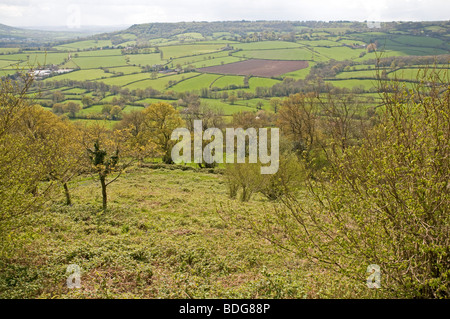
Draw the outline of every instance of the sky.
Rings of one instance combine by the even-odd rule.
[[[331,21],[335,20],[370,21],[391,21],[450,20],[450,1],[446,0],[312,0],[305,1],[301,0],[76,0],[0,0],[0,23],[16,27],[27,26],[63,26],[74,29],[86,26],[103,26],[126,25],[156,22],[205,21],[246,20],[282,20],[299,21],[312,20]]]

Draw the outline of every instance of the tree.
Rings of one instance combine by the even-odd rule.
[[[150,105],[143,111],[144,117],[144,128],[149,140],[155,144],[157,150],[162,156],[164,163],[172,163],[171,152],[172,146],[176,143],[171,138],[172,131],[177,128],[185,126],[185,124],[177,110],[170,104],[163,102],[159,102]]]
[[[33,77],[25,73],[20,73],[17,79],[0,79],[0,213],[0,239],[2,243],[2,248],[0,252],[0,258],[6,257],[17,247],[13,241],[21,240],[24,236],[17,236],[17,232],[21,230],[30,220],[27,216],[47,200],[54,183],[46,183],[39,186],[44,179],[47,171],[43,161],[38,159],[46,158],[52,155],[42,143],[30,143],[30,133],[22,127],[24,117],[32,109],[33,97],[27,93],[33,82]]]
[[[61,102],[65,100],[65,98],[64,94],[60,91],[55,91],[52,95],[52,101],[56,103],[57,103]]]
[[[192,132],[194,131],[194,120],[202,120],[202,130],[205,131],[209,128],[214,128],[223,129],[225,125],[223,118],[223,114],[221,110],[214,109],[205,104],[192,104],[182,111],[182,116],[186,123],[187,129]],[[197,164],[200,168],[211,168],[215,167],[217,163],[213,162],[208,164],[203,158],[202,162]],[[202,149],[211,142],[208,140],[202,140]]]
[[[92,105],[93,104],[93,100],[91,96],[87,95],[83,95],[81,101],[82,105],[83,103],[84,108],[86,108]]]
[[[81,106],[77,103],[73,102],[69,102],[62,105],[64,105],[63,107],[65,112],[69,113],[69,117],[72,118],[74,118],[79,111],[81,110]]]
[[[121,157],[126,158],[128,149],[126,148],[125,137],[121,130],[117,130],[113,132],[97,124],[84,129],[83,136],[83,142],[84,148],[87,152],[88,158],[91,164],[91,170],[97,177],[100,183],[102,192],[102,206],[103,210],[107,210],[107,203],[108,199],[107,192],[107,187],[118,179],[124,171],[133,161],[133,159],[121,164]],[[116,174],[109,181],[108,176]]]
[[[327,152],[330,166],[320,179],[308,181],[309,195],[306,199],[293,196],[284,200],[284,208],[277,211],[271,222],[280,230],[288,224],[288,231],[271,232],[272,240],[281,245],[287,245],[301,256],[363,284],[367,277],[367,265],[375,264],[381,267],[383,294],[405,298],[446,298],[450,296],[449,276],[450,272],[450,210],[450,189],[449,185],[450,159],[450,89],[448,85],[448,70],[433,70],[422,77],[421,82],[412,91],[396,83],[382,84],[382,88],[390,87],[390,91],[383,90],[384,105],[379,123],[369,131],[359,145],[348,147],[342,152]]]
[[[232,95],[231,93],[228,97],[228,102],[232,105],[234,105],[237,100],[237,98],[234,93]]]
[[[114,130],[119,130],[125,132],[125,142],[129,151],[129,156],[136,159],[140,162],[141,164],[145,157],[150,156],[155,156],[156,154],[155,150],[156,146],[149,138],[148,133],[145,129],[144,123],[145,119],[144,113],[141,111],[132,111],[131,113],[125,114],[120,122],[115,126]]]
[[[39,146],[38,151],[30,155],[36,163],[41,163],[45,169],[45,177],[52,181],[56,181],[63,186],[67,205],[71,205],[71,200],[68,183],[73,177],[79,174],[86,165],[83,161],[83,152],[79,130],[71,123],[67,120],[61,120],[60,118],[38,105],[33,105],[22,117],[19,123],[21,133],[26,139],[31,150],[34,146]]]
[[[310,154],[316,142],[318,136],[317,127],[317,101],[315,101],[315,95],[313,94],[303,95],[305,94],[298,94],[292,95],[284,100],[279,110],[277,123],[282,131],[289,139],[295,143],[299,151],[304,155],[307,160],[310,158]]]
[[[363,136],[363,121],[357,119],[356,116],[358,111],[361,107],[360,103],[355,96],[350,94],[344,96],[334,95],[330,91],[326,99],[317,98],[321,106],[321,111],[324,115],[321,120],[323,123],[323,132],[333,141],[331,147],[339,147],[341,151],[351,145],[353,145]]]
[[[56,114],[61,115],[65,113],[64,106],[64,105],[60,103],[57,103],[53,104],[52,108],[52,112]]]
[[[279,98],[271,98],[269,102],[275,114],[276,113],[277,113],[280,106],[282,102],[283,101]]]
[[[116,120],[116,119],[120,118],[122,112],[122,108],[120,106],[116,105],[114,105],[111,109],[109,113],[112,120]]]

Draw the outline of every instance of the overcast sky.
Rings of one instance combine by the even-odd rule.
[[[356,20],[360,21],[369,20],[385,21],[404,20],[412,21],[423,20],[450,20],[450,0],[310,0],[306,1],[300,0],[77,0],[0,0],[0,23],[13,26],[66,26],[74,28],[89,25],[126,25],[155,22],[246,20]]]

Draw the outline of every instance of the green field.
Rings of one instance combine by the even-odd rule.
[[[127,58],[129,58],[129,64],[134,65],[140,65],[144,66],[148,65],[150,66],[158,64],[165,64],[166,62],[162,60],[161,61],[161,57],[159,53],[153,53],[149,54],[135,54],[127,55]]]
[[[205,60],[192,63],[191,65],[196,68],[200,68],[212,66],[227,64],[241,61],[241,59],[236,57],[231,56],[227,56],[227,57],[218,58]]]
[[[83,57],[73,58],[73,62],[77,65],[82,69],[91,69],[105,67],[109,67],[122,66],[126,65],[126,62],[124,56],[102,56],[100,57]]]
[[[87,70],[80,70],[67,73],[51,77],[45,80],[46,81],[60,80],[67,79],[79,81],[88,80],[92,80],[110,77],[114,74],[109,73],[105,73],[103,70],[99,69],[89,69]]]
[[[135,74],[131,74],[129,75],[119,76],[110,77],[107,79],[99,80],[106,84],[110,85],[125,86],[128,84],[138,81],[140,81],[151,78],[151,74],[149,73],[139,73]]]
[[[244,84],[244,77],[242,76],[222,76],[218,78],[211,85],[211,87],[215,87],[222,88],[228,87],[234,85],[239,86],[243,86]]]
[[[303,46],[296,43],[283,41],[262,41],[260,42],[249,43],[239,44],[233,44],[232,47],[239,49],[245,50],[246,51],[261,50],[276,49],[280,49],[297,48]]]
[[[71,53],[72,57],[77,57],[75,56],[84,57],[91,57],[106,56],[121,55],[121,50],[119,49],[105,49],[103,50],[93,50],[77,52]]]
[[[27,66],[35,67],[52,64],[58,65],[63,63],[68,57],[68,53],[47,53],[43,52],[39,53],[29,52],[31,53],[20,53],[16,54],[0,55],[0,60],[15,61],[21,62],[20,66],[29,67]]]
[[[112,46],[111,40],[88,40],[84,41],[79,41],[61,45],[53,47],[59,50],[69,51],[78,50],[92,49],[104,47],[108,46]]]
[[[349,80],[325,81],[327,82],[325,83],[329,83],[336,87],[345,88],[351,89],[355,87],[360,87],[367,90],[371,89],[376,88],[376,81],[374,80],[365,80],[351,79]]]
[[[316,62],[308,61],[308,67],[303,69],[287,73],[282,76],[289,77],[291,77],[297,79],[304,79],[310,72],[312,66],[316,64],[314,63]]]
[[[343,72],[336,75],[336,78],[340,79],[357,78],[376,78],[376,70],[361,70],[363,71],[359,71]]]
[[[329,48],[321,47],[317,47],[313,49],[320,54],[322,56],[328,59],[343,60],[347,60],[345,59],[351,60],[359,57],[360,53],[364,51],[364,49],[354,49],[347,47],[337,47]]]
[[[200,73],[190,72],[192,73],[182,74],[178,74],[160,77],[160,78],[153,80],[146,80],[140,81],[130,84],[124,87],[131,89],[129,90],[138,89],[144,89],[150,87],[151,87],[156,90],[162,91],[166,89],[167,89],[167,85],[169,84],[169,81],[173,81],[177,82],[183,79],[183,78],[186,79],[197,75]]]
[[[141,71],[143,70],[139,67],[133,66],[121,66],[123,67],[118,67],[108,68],[108,70],[112,73],[122,73],[125,75],[142,72]]]
[[[215,99],[208,99],[202,98],[201,100],[203,104],[216,109],[222,111],[223,115],[228,116],[229,116],[235,113],[243,111],[254,111],[257,110],[249,106],[246,106],[245,102],[240,102],[233,105],[230,104],[230,103]]]
[[[220,51],[224,46],[220,44],[191,45],[190,44],[186,45],[176,45],[160,47],[160,49],[163,53],[163,58],[166,59],[182,57],[209,53],[216,52]]]
[[[201,75],[189,78],[171,87],[170,89],[178,92],[193,91],[199,91],[203,88],[208,87],[218,78],[220,77],[220,75],[210,74],[201,74]]]
[[[286,60],[313,60],[313,54],[310,50],[303,48],[294,48],[292,49],[285,49],[263,50],[251,50],[238,52],[233,54],[235,56],[258,59]]]

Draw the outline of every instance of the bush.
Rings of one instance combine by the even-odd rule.
[[[319,181],[309,181],[309,196],[300,199],[294,196],[283,199],[284,208],[278,209],[272,222],[280,229],[272,234],[281,245],[290,245],[302,256],[331,269],[340,272],[362,284],[368,276],[366,271],[369,264],[380,265],[382,277],[381,291],[391,296],[427,298],[450,298],[449,276],[450,272],[450,214],[449,210],[450,198],[449,176],[450,162],[450,89],[448,85],[448,73],[442,74],[433,71],[420,82],[413,92],[397,85],[393,92],[384,96],[384,106],[381,123],[373,128],[359,146],[352,146],[341,152],[327,152],[330,165]]]

